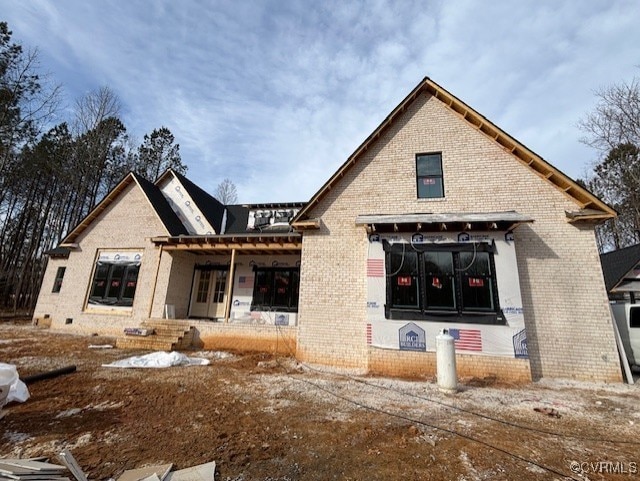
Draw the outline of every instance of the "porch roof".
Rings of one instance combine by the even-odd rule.
[[[290,232],[286,233],[256,234],[236,234],[214,235],[194,236],[188,235],[155,237],[151,239],[157,246],[162,246],[164,250],[178,250],[191,252],[199,254],[209,254],[213,253],[228,254],[235,250],[239,253],[264,254],[298,254],[302,248],[302,236],[298,233]]]

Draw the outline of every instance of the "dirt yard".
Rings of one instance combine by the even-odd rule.
[[[30,384],[30,400],[5,406],[0,421],[0,457],[52,457],[68,447],[91,480],[114,478],[127,469],[172,462],[177,470],[211,461],[217,462],[216,480],[238,481],[261,480],[429,480],[640,479],[640,386],[609,386],[555,381],[522,386],[496,385],[487,380],[465,379],[458,394],[441,394],[432,379],[403,380],[367,377],[299,364],[292,359],[277,358],[267,354],[188,352],[188,356],[210,358],[211,365],[154,369],[118,369],[101,367],[105,363],[145,353],[112,349],[91,349],[87,346],[113,343],[114,339],[68,335],[31,327],[28,322],[1,322],[0,327],[0,361],[16,365],[22,377],[74,364],[78,372]]]

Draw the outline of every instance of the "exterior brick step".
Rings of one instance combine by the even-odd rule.
[[[171,340],[167,340],[157,339],[153,336],[144,337],[132,336],[127,337],[121,337],[116,340],[116,347],[120,349],[150,350],[163,351],[173,351],[175,347],[175,343],[171,342]]]
[[[153,320],[143,321],[140,327],[144,329],[150,330],[155,333],[147,336],[125,336],[121,337],[116,340],[116,347],[124,349],[138,349],[161,350],[169,351],[189,348],[193,341],[195,328],[185,321],[165,320]]]

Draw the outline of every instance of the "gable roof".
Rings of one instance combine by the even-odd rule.
[[[629,247],[599,255],[602,267],[607,292],[611,292],[624,278],[625,274],[631,271],[640,261],[640,243]]]
[[[155,184],[159,185],[168,175],[172,174],[178,179],[204,216],[209,223],[214,229],[218,233],[222,232],[225,207],[220,201],[205,191],[187,178],[172,169],[168,169],[156,180]]]
[[[426,93],[438,100],[480,132],[490,138],[540,177],[576,203],[581,211],[587,209],[592,213],[588,216],[575,215],[568,220],[575,222],[582,220],[596,221],[605,220],[617,216],[616,211],[583,187],[498,127],[479,113],[426,76],[350,156],[325,184],[315,193],[307,204],[292,221],[293,225],[308,218],[308,214],[344,176],[367,150],[398,118],[421,94]]]
[[[104,212],[109,206],[115,202],[126,188],[134,182],[138,185],[149,202],[154,211],[164,226],[169,235],[180,235],[187,234],[185,227],[180,221],[157,186],[135,173],[130,172],[104,197],[82,221],[70,231],[60,244],[61,247],[68,246],[74,243],[80,234],[86,230],[92,222]]]

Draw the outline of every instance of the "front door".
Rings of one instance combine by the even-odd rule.
[[[199,318],[224,318],[225,312],[226,294],[228,274],[228,270],[224,269],[196,269],[195,273],[194,286],[191,298],[191,306],[189,316]]]
[[[225,313],[226,291],[226,287],[228,274],[228,270],[215,270],[213,276],[211,301],[209,307],[209,317],[218,318],[224,317]]]

